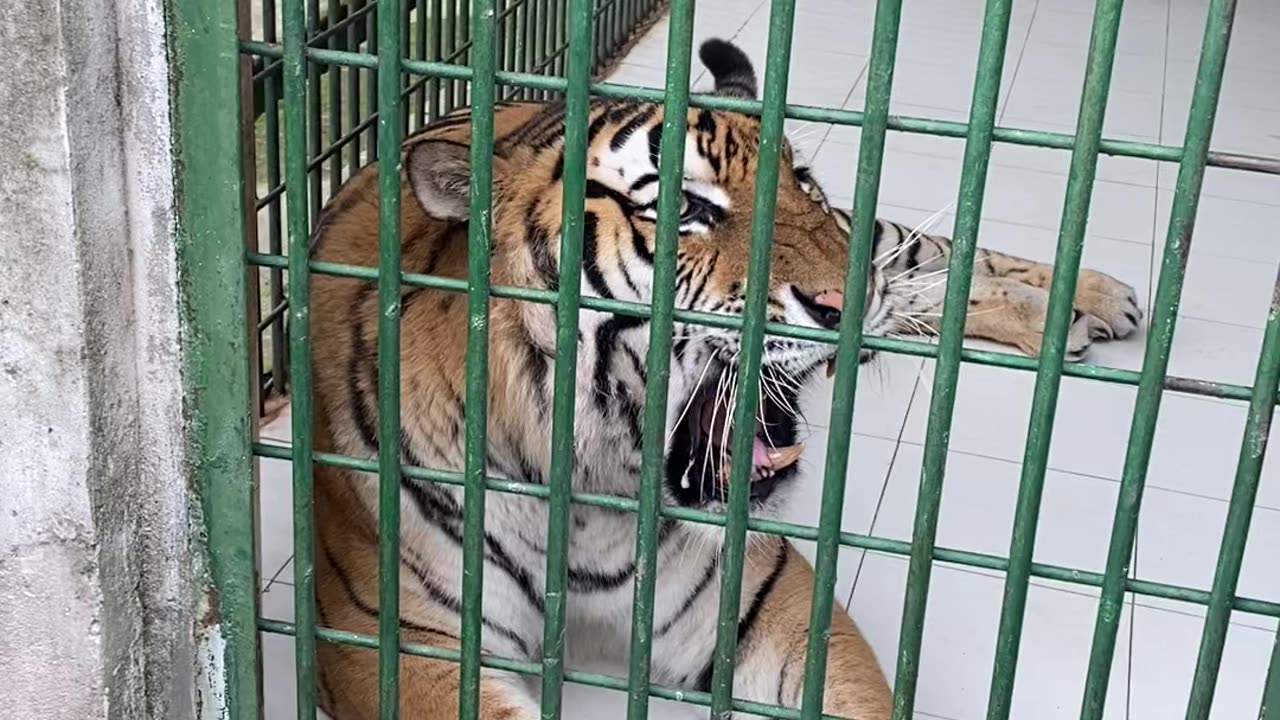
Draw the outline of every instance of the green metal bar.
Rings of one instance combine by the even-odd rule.
[[[462,661],[460,687],[459,720],[479,720],[479,696],[483,590],[485,479],[487,448],[488,351],[492,190],[492,150],[494,137],[495,49],[494,0],[476,0],[472,5],[474,50],[472,59],[474,74],[470,90],[471,110],[470,168],[471,174],[468,237],[468,323],[466,361],[465,477],[462,597],[470,600],[462,606]]]
[[[1240,451],[1235,480],[1199,651],[1187,712],[1187,720],[1208,720],[1219,671],[1231,613],[1231,602],[1236,592],[1276,402],[1280,380],[1280,277],[1278,277],[1268,317],[1255,377],[1254,394],[1250,404]]]
[[[296,700],[298,720],[313,720],[316,716],[315,625],[313,522],[311,354],[310,339],[310,290],[307,164],[307,120],[304,112],[308,97],[318,86],[309,84],[305,49],[307,29],[302,0],[287,0],[283,6],[284,64],[283,71],[287,201],[289,306],[289,355],[292,379],[290,397],[292,422],[291,439],[295,458],[291,463],[293,485],[294,615],[299,632],[295,643]]]
[[[257,593],[253,523],[254,497],[254,462],[251,453],[251,390],[249,329],[246,325],[246,268],[243,261],[245,221],[242,172],[240,59],[234,51],[237,40],[237,6],[230,2],[212,4],[173,1],[165,3],[170,23],[167,41],[173,69],[173,162],[188,172],[175,173],[176,238],[183,324],[184,405],[191,419],[183,440],[192,461],[190,481],[199,487],[204,535],[203,544],[213,585],[207,592],[216,621],[201,625],[213,636],[208,648],[219,655],[207,659],[222,675],[209,679],[223,690],[221,706],[210,710],[242,720],[259,719],[258,641],[255,622]]]
[[[1179,167],[1165,248],[1153,309],[1116,508],[1081,710],[1082,720],[1093,720],[1102,717],[1114,652],[1126,577],[1129,572],[1141,501],[1161,402],[1195,220],[1228,49],[1234,0],[1216,0],[1210,7],[1187,125],[1184,154]]]
[[[400,0],[399,5],[400,22],[398,26],[398,31],[401,55],[407,58],[411,52],[411,28],[412,10],[420,0]],[[401,136],[408,133],[412,108],[410,103],[403,103],[398,105],[402,125]],[[400,84],[400,93],[409,95],[409,85],[412,79],[410,75],[401,72],[397,66],[396,70]]]
[[[1199,396],[1249,401],[1252,387],[1178,376],[1166,375],[1163,386],[1169,390]],[[1082,363],[1066,363],[1063,369],[1063,375],[1119,384],[1137,385],[1142,377],[1138,372]],[[1024,356],[1001,352],[964,349],[959,354],[963,362],[1035,372],[1039,361]],[[863,338],[863,347],[885,352],[930,358],[937,356],[937,346],[927,342],[874,336]],[[838,343],[838,334],[829,330],[769,322],[765,327],[768,336],[792,338],[834,344]],[[580,305],[587,309],[648,319],[653,312],[649,305],[620,300],[584,297]],[[675,309],[675,321],[723,329],[741,329],[743,322],[741,316]],[[491,296],[548,304],[556,303],[556,292],[536,288],[499,285],[491,287]],[[454,292],[467,292],[466,280],[413,273],[403,273],[402,282],[411,287],[427,287]],[[334,276],[376,279],[376,269],[335,263],[312,261],[311,268],[314,272]],[[265,267],[285,267],[288,261],[283,257],[250,252],[247,259],[250,264]]]
[[[765,65],[764,102],[758,149],[749,255],[737,375],[738,389],[734,407],[727,514],[721,554],[721,580],[713,663],[711,718],[725,720],[730,717],[740,613],[742,579],[745,556],[755,421],[759,402],[759,386],[768,297],[770,265],[786,95],[795,6],[794,0],[774,0],[771,7],[768,46]],[[667,168],[673,174],[679,168]]]
[[[1127,579],[1126,590],[1138,594],[1206,606],[1211,596],[1207,591],[1139,579]],[[1000,572],[1008,571],[1008,559],[1000,556],[940,547],[935,550],[935,558],[940,561]],[[1074,568],[1037,563],[1033,565],[1032,574],[1037,577],[1088,587],[1101,587],[1104,578],[1102,574]],[[840,546],[899,555],[909,555],[912,547],[908,542],[842,531],[838,535]],[[805,541],[817,541],[818,528],[791,523],[748,517],[748,530]],[[573,492],[571,502],[623,512],[639,512],[637,499],[600,494]],[[484,483],[487,490],[547,499],[550,494],[548,486],[486,476]],[[661,506],[659,515],[676,520],[723,527],[728,519],[722,514],[674,506]],[[401,470],[405,477],[454,486],[466,485],[461,472],[404,465]],[[331,453],[314,453],[315,463],[362,472],[377,473],[377,462]],[[1280,602],[1238,596],[1231,602],[1234,610],[1267,617],[1280,617]],[[293,456],[289,446],[255,442],[252,453],[261,457],[290,460]]]
[[[1037,527],[1069,330],[1074,314],[1074,299],[1095,178],[1105,112],[1112,73],[1122,0],[1112,0],[1096,5],[1091,43],[1077,122],[1076,145],[1071,158],[1040,360],[1032,405],[1010,547],[1010,571],[1006,580],[988,708],[988,720],[1007,720],[1010,714]]]
[[[901,9],[901,0],[881,0],[877,5],[874,23],[871,64],[869,70],[866,98],[867,111],[864,120],[855,186],[853,224],[851,232],[851,245],[872,244],[875,212],[879,189],[883,152],[888,119],[888,110]],[[913,558],[916,551],[913,546]]]
[[[1098,148],[1103,155],[1141,158],[1160,161],[1178,161],[1184,152],[1182,147],[1135,141],[1104,139]],[[993,140],[1004,143],[1054,149],[1073,149],[1075,137],[1069,134],[1007,127],[995,127]],[[887,124],[888,129],[903,132],[960,138],[967,138],[967,123],[936,120],[908,116],[890,115]],[[1280,175],[1280,158],[1215,151],[1210,151],[1207,165],[1263,174]],[[786,118],[859,127],[865,123],[865,112],[791,104],[786,106]],[[664,90],[611,83],[591,83],[591,93],[595,96],[663,102]],[[722,97],[706,94],[691,94],[690,107],[726,110],[760,116],[762,106],[759,101]],[[565,79],[511,71],[496,73],[498,84],[514,87],[565,91]],[[307,52],[308,59],[313,62],[371,68],[376,67],[376,58],[368,54],[310,48]],[[412,61],[405,61],[402,69],[412,74],[464,80],[471,78],[471,68],[460,65]],[[280,46],[264,42],[241,40],[241,52],[264,57],[280,57]]]
[[[864,126],[861,144],[842,313],[840,342],[837,348],[835,377],[820,510],[814,586],[812,594],[801,709],[805,720],[816,718],[822,712],[839,546],[838,538],[843,509],[862,336],[863,313],[875,231],[875,207],[878,195],[900,5],[881,4],[877,8],[871,80],[868,84],[868,119],[880,119]],[[944,329],[948,318],[945,310],[957,306],[951,295],[958,291],[966,294],[988,159],[1008,21],[1008,0],[991,0],[988,4],[981,48],[961,188],[961,200],[950,262],[947,301],[944,306]],[[958,301],[962,313],[968,307],[964,297]],[[872,87],[878,98],[873,104]]]
[[[416,24],[415,31],[415,49],[417,59],[421,61],[434,60],[438,59],[429,54],[427,43],[427,29],[429,21],[426,0],[415,0]],[[427,95],[431,92],[432,84],[420,90],[417,95],[415,108],[416,118],[415,130],[420,129],[427,123]]]
[[[441,58],[441,35],[443,7],[442,0],[430,0],[430,8],[431,26],[428,38],[428,53],[433,62],[438,62]],[[434,121],[440,117],[443,111],[441,105],[442,83],[436,77],[428,77],[428,116],[430,121]]]
[[[1280,277],[1277,278],[1255,377],[1254,387],[1238,462],[1236,476],[1198,656],[1187,713],[1188,720],[1205,720],[1209,717],[1231,613],[1230,603],[1236,592],[1277,396],[1277,383],[1280,379]],[[1206,46],[1210,31],[1224,38],[1223,64],[1203,65],[1206,61],[1202,55],[1202,72],[1216,73],[1220,77],[1225,68],[1225,46],[1234,20],[1235,0],[1228,0],[1211,5],[1206,26]]]
[[[362,122],[360,84],[361,86],[361,69],[349,66],[346,101],[348,133],[358,138],[359,128]],[[371,7],[372,0],[348,0],[352,5],[352,12],[347,15],[347,48],[353,51],[359,51],[358,23],[353,20],[358,16],[363,16]],[[341,142],[348,150],[347,173],[349,178],[361,167],[359,142],[347,140],[347,136],[341,136],[331,144],[336,145]],[[341,154],[337,160],[341,164]]]
[[[455,26],[455,48],[462,48],[472,45],[472,33],[470,25],[471,13],[475,11],[472,6],[471,0],[458,0],[459,5],[458,20]],[[458,92],[457,105],[461,106],[469,102],[469,95],[470,85],[465,83],[458,83]],[[465,65],[470,65],[472,57],[469,51],[457,58]],[[496,55],[495,57],[495,70],[496,68]]]
[[[361,65],[369,70],[369,79],[366,89],[365,109],[371,113],[377,107],[378,101],[379,75],[377,71],[378,63],[377,55],[378,51],[378,34],[375,30],[378,26],[379,7],[377,7],[377,0],[371,0],[370,4],[375,6],[372,11],[366,16],[367,24],[366,30],[367,48],[366,53],[360,54],[369,60],[368,64]],[[377,137],[376,131],[369,131],[366,136],[366,162],[373,162],[378,158]]]
[[[377,143],[378,147],[379,230],[378,302],[378,519],[379,648],[378,667],[380,717],[384,720],[396,720],[398,713],[400,617],[399,600],[401,413],[400,401],[401,219],[401,143],[407,120],[403,115],[403,75],[398,71],[404,37],[399,22],[402,16],[401,0],[379,0],[378,46],[379,50]]]
[[[323,129],[322,119],[321,90],[322,75],[326,67],[312,62],[307,67],[309,71],[307,80],[308,92],[306,99],[308,114],[306,129],[308,146],[307,154],[312,157],[319,156],[323,145],[322,135]],[[318,167],[309,172],[308,181],[310,190],[308,196],[309,218],[314,227],[324,201],[322,179],[322,168]],[[321,20],[319,0],[307,0],[307,16],[306,37],[308,42],[318,34]]]
[[[583,4],[589,0],[573,0],[576,12],[570,37],[574,47],[565,112],[562,183],[562,212],[556,321],[556,355],[553,379],[551,458],[546,551],[545,601],[542,664],[541,718],[552,720],[560,717],[564,668],[566,596],[571,509],[569,500],[573,487],[575,449],[574,440],[580,303],[590,101],[588,90],[590,68],[585,56],[592,43],[591,28]]]
[[[683,188],[681,182],[660,182],[652,283],[652,307],[646,363],[647,371],[641,445],[641,465],[636,544],[636,578],[633,594],[628,682],[628,720],[644,720],[648,715],[658,543],[659,511],[662,499],[665,468],[667,395],[670,373],[675,285],[676,252],[679,240],[679,217]],[[674,0],[669,14],[667,88],[658,166],[659,175],[683,174],[687,127],[694,15],[694,0]],[[589,0],[582,1],[570,14],[576,24],[591,24]],[[576,63],[588,64],[587,57],[578,57]]]
[[[342,136],[342,84],[341,79],[344,69],[336,66],[328,68],[328,92],[330,103],[328,114],[328,139],[330,143]],[[330,191],[335,192],[342,182],[342,165],[339,158],[329,162],[329,177]],[[340,21],[339,13],[345,9],[339,0],[328,0],[327,5],[328,25],[334,28]],[[343,36],[339,33],[332,33],[326,41],[326,46],[332,49],[347,50],[342,44]],[[357,72],[354,68],[349,72]],[[318,87],[316,94],[319,95]]]
[[[264,89],[265,111],[264,123],[267,185],[270,189],[281,184],[280,111],[281,78],[275,73],[266,76]],[[283,394],[289,383],[287,346],[284,321],[270,323],[270,344],[272,360],[271,374],[274,386]],[[268,249],[273,254],[280,254],[283,250],[281,207],[277,200],[267,204],[268,216]],[[276,24],[276,0],[263,0],[263,23],[265,41],[274,43],[277,39]],[[268,274],[270,302],[274,308],[284,302],[283,273],[278,269],[272,269]]]
[[[1258,720],[1280,720],[1280,631],[1278,631],[1274,646],[1260,710]]]

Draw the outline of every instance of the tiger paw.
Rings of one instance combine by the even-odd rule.
[[[1129,336],[1138,328],[1143,316],[1136,293],[1132,287],[1098,271],[1082,270],[1078,278],[1075,308],[1090,316],[1087,326],[1088,337],[1097,340],[1122,339]]]

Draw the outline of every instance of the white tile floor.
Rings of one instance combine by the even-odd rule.
[[[1173,373],[1250,385],[1273,281],[1280,261],[1280,178],[1212,168],[1207,174],[1171,365]],[[1141,519],[1134,573],[1143,578],[1207,588],[1211,581],[1244,420],[1243,404],[1169,394],[1163,404]],[[1134,396],[1132,387],[1066,379],[1063,386],[1036,548],[1036,560],[1099,571],[1104,561]],[[1006,554],[1032,389],[1029,373],[966,365],[961,373],[939,532],[942,546]],[[862,372],[843,529],[909,540],[931,387],[932,362],[889,356]],[[1105,135],[1177,145],[1186,121],[1206,0],[1132,0],[1125,5]],[[999,575],[941,564],[933,576],[921,669],[919,717],[970,720],[984,715],[1002,587]],[[1014,5],[998,120],[999,124],[1072,133],[1089,34],[1091,4],[1082,0],[1018,0]],[[1202,608],[1139,596],[1125,605],[1106,717],[1163,720],[1182,714],[1201,629]],[[1177,168],[1173,165],[1106,156],[1100,162],[1084,262],[1130,282],[1149,300],[1156,281]],[[904,7],[892,112],[963,121],[969,107],[982,12],[980,0],[912,0]],[[1036,580],[1030,596],[1013,716],[1033,720],[1073,717],[1078,710],[1096,605],[1094,588]],[[1241,0],[1213,144],[1215,149],[1280,156],[1280,1]],[[798,0],[788,100],[797,104],[862,108],[873,12],[871,0]],[[984,245],[1042,260],[1053,258],[1069,156],[1062,151],[999,145],[993,154],[981,234]],[[887,141],[879,214],[907,223],[917,222],[956,200],[963,144],[960,140],[892,133]],[[897,644],[906,566],[902,558],[845,550],[840,561],[838,592],[891,671]],[[1237,612],[1232,619],[1213,717],[1228,720],[1255,716],[1276,621]],[[268,615],[288,617],[291,605],[287,470],[273,463],[264,468],[263,605]],[[1266,469],[1239,588],[1244,595],[1280,601],[1280,573],[1272,555],[1280,543],[1280,474],[1273,461]],[[790,120],[788,131],[834,199],[850,203],[859,130]],[[770,8],[765,0],[699,0],[693,39],[732,38],[763,68]],[[633,50],[609,80],[658,87],[663,84],[667,26],[664,20]],[[274,636],[264,641],[268,719],[292,717],[291,642]],[[568,718],[620,717],[618,695],[569,687]],[[1091,361],[1124,369],[1140,367],[1143,337],[1096,348]],[[828,388],[817,388],[809,402],[815,426],[810,458],[822,457]],[[819,480],[812,470],[805,480],[813,488],[788,519],[815,523]],[[700,717],[685,707],[658,704],[653,718]],[[937,231],[948,233],[953,216],[945,215]],[[695,59],[696,87],[707,81]]]

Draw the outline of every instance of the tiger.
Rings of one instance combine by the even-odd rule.
[[[312,278],[311,335],[315,450],[373,459],[380,441],[396,442],[406,465],[460,470],[464,463],[467,302],[462,293],[405,285],[399,294],[401,427],[397,438],[378,438],[377,411],[379,301],[373,280],[318,274]],[[759,116],[691,107],[687,116],[675,273],[676,308],[729,315],[743,312],[761,133]],[[663,105],[593,97],[589,107],[581,279],[586,297],[652,303]],[[558,101],[501,103],[495,108],[492,171],[491,279],[495,284],[559,290],[566,106]],[[632,498],[638,497],[649,325],[645,317],[585,309],[580,312],[571,479],[574,491]],[[725,512],[740,332],[674,323],[661,492],[666,506]],[[492,296],[489,325],[486,472],[534,485],[548,483],[556,319],[554,306]],[[809,328],[838,329],[843,309],[851,214],[831,204],[785,138],[780,144],[767,306],[767,320]],[[787,538],[750,531],[742,576],[733,697],[794,707],[801,701],[814,569]],[[650,679],[673,689],[707,690],[712,680],[724,529],[662,516],[658,528]],[[565,640],[571,667],[615,667],[627,655],[636,571],[636,516],[613,508],[574,503],[570,515]],[[455,278],[467,276],[471,121],[466,111],[443,117],[406,138],[402,146],[401,251],[404,271]],[[399,619],[403,642],[460,648],[462,596],[463,495],[460,487],[404,477],[400,480]],[[485,654],[533,662],[542,658],[548,513],[546,500],[521,494],[489,493],[485,503],[481,647]],[[378,627],[378,488],[374,475],[330,465],[314,467],[315,579],[317,620],[325,627],[375,635]],[[834,359],[833,345],[771,336],[763,349],[748,494],[753,517],[777,517],[795,491],[801,427],[798,394]],[[933,287],[950,258],[950,240],[878,220],[863,312],[863,333],[878,336],[936,326],[944,287]],[[985,249],[977,252],[966,334],[1039,352],[1052,267]],[[865,720],[889,719],[892,693],[878,658],[853,620],[837,602],[831,617],[823,712]],[[311,240],[316,261],[375,267],[379,254],[377,168],[355,172],[319,214]],[[317,650],[319,703],[334,720],[371,720],[378,715],[377,653],[323,642]],[[1092,341],[1129,336],[1142,318],[1133,289],[1104,273],[1084,269],[1075,292],[1069,351],[1078,357]],[[399,712],[416,720],[443,720],[459,713],[460,668],[447,660],[405,655],[400,660]],[[538,693],[521,676],[485,667],[479,681],[479,715],[486,720],[539,719]],[[698,50],[720,96],[756,99],[757,76],[745,53],[729,42],[713,38]]]

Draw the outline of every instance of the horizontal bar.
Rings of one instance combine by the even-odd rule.
[[[1165,378],[1165,389],[1190,395],[1246,401],[1251,398],[1253,387],[1171,375]],[[1138,385],[1140,372],[1076,362],[1064,364],[1063,375],[1126,385]],[[1035,358],[1002,352],[967,349],[961,350],[961,359],[968,363],[1034,372],[1039,365]],[[931,358],[936,357],[937,347],[927,342],[881,337],[867,336],[862,343],[865,348],[897,354]],[[837,345],[839,335],[836,331],[771,322],[766,324],[766,334],[775,337],[785,337]],[[647,318],[651,315],[650,305],[588,296],[581,299],[583,309]],[[675,309],[675,321],[723,329],[739,329],[743,323],[740,316]],[[554,305],[558,299],[555,291],[519,286],[495,285],[491,287],[491,296]],[[465,292],[468,284],[462,279],[403,272],[402,280],[406,286],[431,288],[451,292]],[[312,260],[311,270],[317,274],[376,280],[377,274],[374,268]],[[287,267],[286,260],[283,256],[250,252],[246,257],[249,264],[265,267]]]
[[[1137,141],[1103,139],[1098,146],[1101,154],[1173,162],[1181,160],[1183,147]],[[1010,127],[995,127],[992,140],[1004,143],[1069,150],[1074,146],[1075,135]],[[887,126],[890,130],[964,139],[968,132],[968,123],[936,120],[908,116],[890,115]],[[1208,165],[1257,173],[1280,175],[1280,158],[1214,151],[1208,154]],[[785,106],[786,118],[861,127],[865,116],[863,112],[790,104]],[[690,98],[691,107],[734,111],[752,115],[761,114],[762,104],[758,101],[693,93]],[[567,88],[563,78],[525,73],[501,71],[495,74],[498,84],[560,92]],[[316,63],[368,68],[376,67],[376,56],[361,53],[311,48],[307,50],[307,58]],[[406,73],[469,81],[472,73],[470,67],[405,59],[401,66]],[[590,88],[593,95],[657,102],[664,100],[664,90],[609,83],[593,83]],[[239,43],[242,53],[258,56],[276,58],[281,56],[279,44],[244,40]]]
[[[1210,597],[1209,591],[1153,581],[1128,579],[1125,590],[1138,594],[1206,606]],[[1008,569],[1008,559],[999,556],[937,546],[933,554],[934,560],[1001,572]],[[1041,563],[1032,563],[1032,576],[1083,586],[1101,587],[1103,577],[1101,573]],[[909,542],[862,534],[840,531],[839,543],[844,546],[903,556],[910,554],[911,546]],[[747,524],[749,530],[805,541],[817,541],[819,528],[793,523],[750,517]],[[602,494],[573,492],[570,500],[579,504],[632,513],[639,511],[636,499]],[[539,498],[549,498],[549,487],[542,485],[489,476],[485,480],[486,490]],[[727,519],[722,514],[674,506],[662,505],[660,514],[671,519],[722,527]],[[461,472],[405,465],[401,469],[403,477],[460,487],[463,483]],[[373,474],[377,472],[377,462],[331,453],[315,452],[312,459],[318,464]],[[1231,605],[1234,610],[1262,616],[1280,618],[1280,602],[1236,596]],[[287,445],[258,442],[253,444],[253,453],[260,457],[292,461],[292,449]]]
[[[315,630],[315,637],[329,643],[373,650],[378,647],[377,637],[370,635],[321,627]],[[486,654],[481,656],[479,663],[483,667],[535,677],[542,674],[541,664]],[[609,675],[565,670],[564,679],[575,684],[619,691],[627,690],[627,680]],[[733,710],[784,720],[797,720],[800,716],[797,710],[781,706],[735,699],[732,704]],[[710,694],[705,692],[651,685],[649,695],[662,699],[706,707],[710,705]],[[399,647],[403,654],[456,663],[460,662],[460,653],[457,649],[405,642]],[[296,629],[293,623],[270,618],[258,618],[257,629],[262,632],[296,637]],[[822,715],[820,720],[857,720],[834,715]]]

